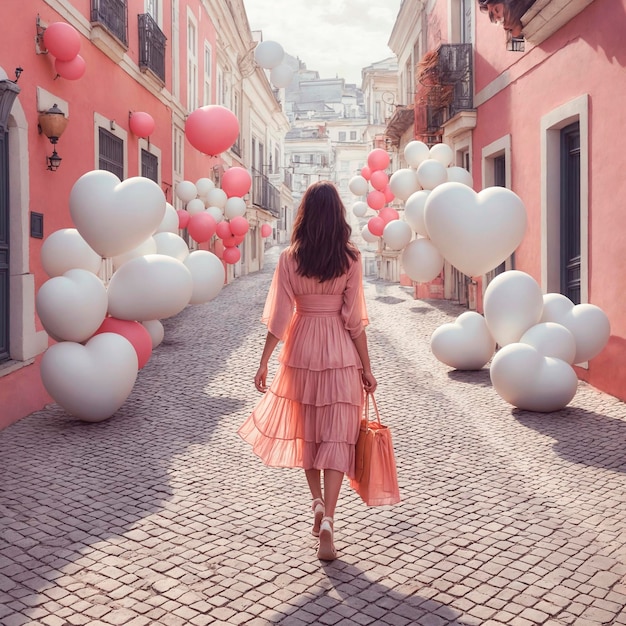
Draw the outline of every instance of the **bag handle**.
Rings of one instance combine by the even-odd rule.
[[[365,403],[365,416],[367,421],[369,421],[369,417],[370,413],[369,408],[369,401],[371,397],[371,399],[375,414],[377,422],[382,425],[379,412],[375,398],[372,392],[366,392]]]

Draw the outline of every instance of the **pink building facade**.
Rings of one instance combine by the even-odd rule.
[[[189,112],[208,104],[222,104],[240,116],[244,101],[241,70],[224,54],[225,42],[218,43],[217,20],[229,24],[220,31],[220,37],[231,41],[230,50],[250,65],[252,35],[240,0],[228,20],[199,0],[149,0],[138,2],[123,0],[27,0],[4,5],[0,48],[0,166],[0,429],[52,401],[43,387],[39,375],[39,362],[50,341],[36,315],[35,300],[38,289],[48,278],[39,259],[45,237],[62,228],[73,228],[67,201],[73,185],[80,176],[93,169],[108,169],[123,179],[141,175],[152,179],[162,188],[168,202],[178,208],[182,206],[174,192],[178,182],[206,177],[217,182],[224,167],[242,164],[241,137],[252,130],[242,126],[239,139],[229,151],[215,158],[199,153],[184,137],[184,123]],[[56,22],[70,25],[78,34],[86,71],[76,79],[58,76],[55,57],[46,49],[45,30]],[[39,115],[56,105],[68,122],[55,146],[38,129]],[[134,112],[147,112],[156,122],[151,135],[142,138],[131,132],[130,117]],[[258,75],[257,102],[265,100],[284,117],[264,73]],[[62,159],[57,170],[48,169],[48,160],[54,149]],[[255,221],[254,250],[261,248],[260,226],[265,218]],[[248,76],[256,71],[252,64]]]

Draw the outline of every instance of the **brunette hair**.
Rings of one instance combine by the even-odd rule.
[[[514,36],[520,36],[522,29],[522,24],[521,19],[528,9],[534,4],[535,0],[478,0],[479,8],[482,12],[487,12],[492,22],[494,21],[493,17],[490,11],[490,5],[497,4],[503,4],[504,21],[503,26],[505,30],[512,31]]]
[[[291,240],[291,249],[296,261],[298,275],[318,278],[321,283],[344,274],[348,269],[350,261],[358,258],[358,249],[350,242],[351,228],[345,219],[345,209],[336,187],[330,181],[319,181],[309,186],[305,192],[300,204],[294,221]]]

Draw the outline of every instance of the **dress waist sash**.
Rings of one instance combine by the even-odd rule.
[[[343,294],[333,295],[334,294],[327,295],[309,294],[307,295],[299,295],[295,297],[296,312],[302,316],[323,317],[340,315],[343,304]]]

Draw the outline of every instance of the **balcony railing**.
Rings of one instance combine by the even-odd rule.
[[[165,82],[165,55],[166,37],[150,14],[138,14],[139,43],[139,67],[144,70],[148,69],[163,82]]]
[[[275,218],[280,218],[280,192],[269,180],[267,176],[252,167],[252,177],[251,200],[254,205],[266,210],[272,214]]]
[[[91,0],[91,20],[92,24],[97,24],[104,27],[108,31],[126,47],[128,44],[127,25],[128,21],[128,11],[127,0]]]
[[[448,85],[453,86],[452,100],[448,108],[448,116],[452,117],[461,111],[473,109],[473,83],[472,44],[445,44],[440,46],[439,51],[438,73],[441,85]]]

